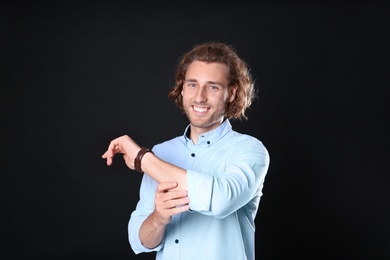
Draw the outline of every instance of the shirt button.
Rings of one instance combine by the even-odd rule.
[[[207,141],[207,144],[210,144],[210,141]]]
[[[190,155],[193,157],[195,157],[195,154],[193,153]]]
[[[175,243],[178,244],[179,242],[179,240],[177,239],[175,239]]]

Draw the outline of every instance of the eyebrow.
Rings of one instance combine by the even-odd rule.
[[[219,85],[223,87],[225,86],[222,84],[222,83],[214,81],[207,81],[206,84]],[[195,79],[187,79],[183,82],[199,82]]]

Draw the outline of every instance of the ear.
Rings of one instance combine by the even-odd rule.
[[[238,90],[238,86],[237,84],[235,85],[229,89],[229,103],[233,101],[235,99],[237,88]]]

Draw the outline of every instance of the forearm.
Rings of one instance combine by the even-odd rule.
[[[140,228],[139,235],[142,244],[146,247],[150,249],[152,249],[158,246],[161,242],[163,238],[165,230],[165,225],[162,225],[157,222],[154,217],[154,216],[153,212],[149,217],[145,219]]]
[[[146,153],[142,159],[142,163],[141,164],[142,170],[158,183],[168,181],[174,181],[178,183],[177,189],[182,190],[187,190],[187,181],[186,170],[166,162],[160,159],[151,153]]]

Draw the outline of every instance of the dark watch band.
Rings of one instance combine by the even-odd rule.
[[[141,161],[143,157],[146,153],[151,152],[153,154],[155,154],[151,150],[145,147],[141,147],[141,149],[138,153],[135,159],[134,160],[134,166],[136,171],[143,173],[142,169],[141,168]]]

